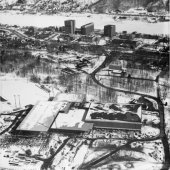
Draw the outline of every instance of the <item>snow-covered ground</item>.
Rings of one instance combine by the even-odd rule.
[[[84,158],[87,152],[88,148],[88,146],[86,145],[82,145],[80,149],[78,151],[72,163],[73,168],[74,167],[77,167],[83,163],[84,162]]]
[[[49,94],[36,86],[35,84],[30,82],[26,79],[5,75],[7,76],[0,77],[0,96],[4,97],[5,98],[10,102],[12,106],[17,107],[22,107],[29,104],[34,104],[38,101],[43,100],[47,100],[49,96]]]
[[[39,27],[56,26],[63,26],[64,24],[64,20],[73,19],[77,20],[76,21],[76,27],[78,28],[85,24],[90,22],[94,22],[95,28],[96,29],[103,29],[104,25],[111,24],[115,24],[116,26],[116,31],[119,32],[126,31],[132,33],[130,32],[136,31],[140,33],[157,34],[169,34],[169,30],[168,32],[170,26],[169,22],[148,23],[143,21],[132,21],[128,20],[122,21],[117,21],[113,20],[113,16],[111,15],[103,14],[75,14],[77,13],[72,14],[68,14],[62,13],[58,15],[57,14],[53,15],[49,15],[33,14],[35,15],[17,13],[16,11],[12,11],[8,12],[1,11],[0,14],[0,23],[3,24],[15,25],[24,26],[35,26]],[[86,17],[89,16],[90,15],[90,17]]]
[[[122,162],[117,162],[112,164],[103,166],[98,168],[98,170],[109,169],[109,167],[113,168],[117,170],[117,169],[126,170],[130,170],[128,169],[135,170],[149,170],[147,169],[152,170],[160,170],[162,166],[162,164],[155,163],[151,162],[147,161],[149,162],[138,161],[140,162],[136,161],[132,162],[134,161],[129,162],[125,161],[120,161]],[[129,169],[128,164],[132,166]],[[95,168],[91,169],[94,170],[95,170]]]

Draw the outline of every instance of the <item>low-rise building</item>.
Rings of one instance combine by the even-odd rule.
[[[40,102],[39,102],[35,105],[24,119],[17,128],[16,130],[20,131],[43,132],[47,132],[52,124],[54,120],[58,114],[60,110],[63,106],[67,106],[65,104],[67,103],[63,102],[47,101],[42,101]]]
[[[104,103],[106,104],[100,103],[92,103],[89,109],[84,121],[90,123],[94,123],[93,126],[99,128],[118,129],[137,130],[141,130],[142,123],[141,122],[142,115],[141,113],[142,109],[140,104],[118,104]]]
[[[91,42],[91,44],[94,40],[95,36],[89,36],[83,35],[85,36],[81,36],[80,40],[81,38],[81,41],[86,42]]]
[[[112,45],[115,46],[128,46],[134,48],[138,45],[137,44],[138,41],[126,39],[124,39],[116,38],[112,40]]]
[[[67,114],[65,114],[60,112],[58,116],[56,118],[51,127],[51,130],[54,131],[64,131],[71,132],[69,131],[80,132],[85,132],[91,130],[93,127],[93,123],[88,123],[83,121],[83,118],[86,111],[85,109],[70,109]]]

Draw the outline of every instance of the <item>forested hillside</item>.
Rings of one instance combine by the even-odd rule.
[[[9,5],[20,5],[18,4],[27,5],[32,5],[31,7],[38,10],[47,10],[51,9],[53,12],[53,10],[57,10],[66,12],[68,11],[72,11],[72,10],[77,12],[88,11],[103,13],[108,12],[112,12],[116,10],[119,10],[124,11],[129,9],[130,8],[145,7],[148,11],[152,12],[159,11],[168,11],[169,9],[169,0],[0,0],[0,5],[6,6]]]

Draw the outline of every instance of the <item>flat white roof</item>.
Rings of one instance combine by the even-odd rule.
[[[53,101],[64,102],[73,102],[82,103],[85,99],[85,94],[81,94],[67,93],[60,93],[56,95]]]
[[[37,103],[24,119],[18,127],[17,130],[30,131],[48,131],[52,123],[56,117],[60,109],[66,103],[62,102],[46,101],[42,101],[38,103]]]
[[[91,129],[92,129],[93,125],[93,123],[86,123],[82,121],[83,117],[85,113],[85,110],[83,109],[76,109],[74,110],[70,110],[67,114],[59,113],[51,128],[52,129],[69,130],[83,131],[87,131]]]

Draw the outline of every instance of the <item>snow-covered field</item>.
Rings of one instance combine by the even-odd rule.
[[[5,11],[1,11],[0,14],[0,23],[3,24],[15,25],[24,26],[35,26],[39,27],[56,26],[63,26],[64,24],[64,20],[73,19],[77,20],[76,21],[76,27],[79,28],[83,25],[90,22],[94,22],[95,28],[96,29],[103,29],[104,25],[111,24],[115,24],[116,26],[116,31],[119,32],[125,31],[130,32],[136,31],[140,33],[157,34],[169,34],[169,30],[168,32],[170,26],[169,22],[148,23],[143,21],[132,21],[128,20],[120,21],[116,21],[114,20],[112,15],[102,14],[79,14],[73,13],[75,14],[68,14],[62,13],[58,15],[57,14],[53,15],[49,15],[33,14],[35,15],[18,13],[15,11],[9,11],[11,12]]]
[[[7,76],[0,77],[0,95],[10,102],[12,106],[17,107],[22,107],[29,104],[34,104],[38,101],[43,100],[47,100],[49,96],[49,94],[36,86],[35,84],[30,82],[26,79],[15,77],[9,76],[5,75]]]

